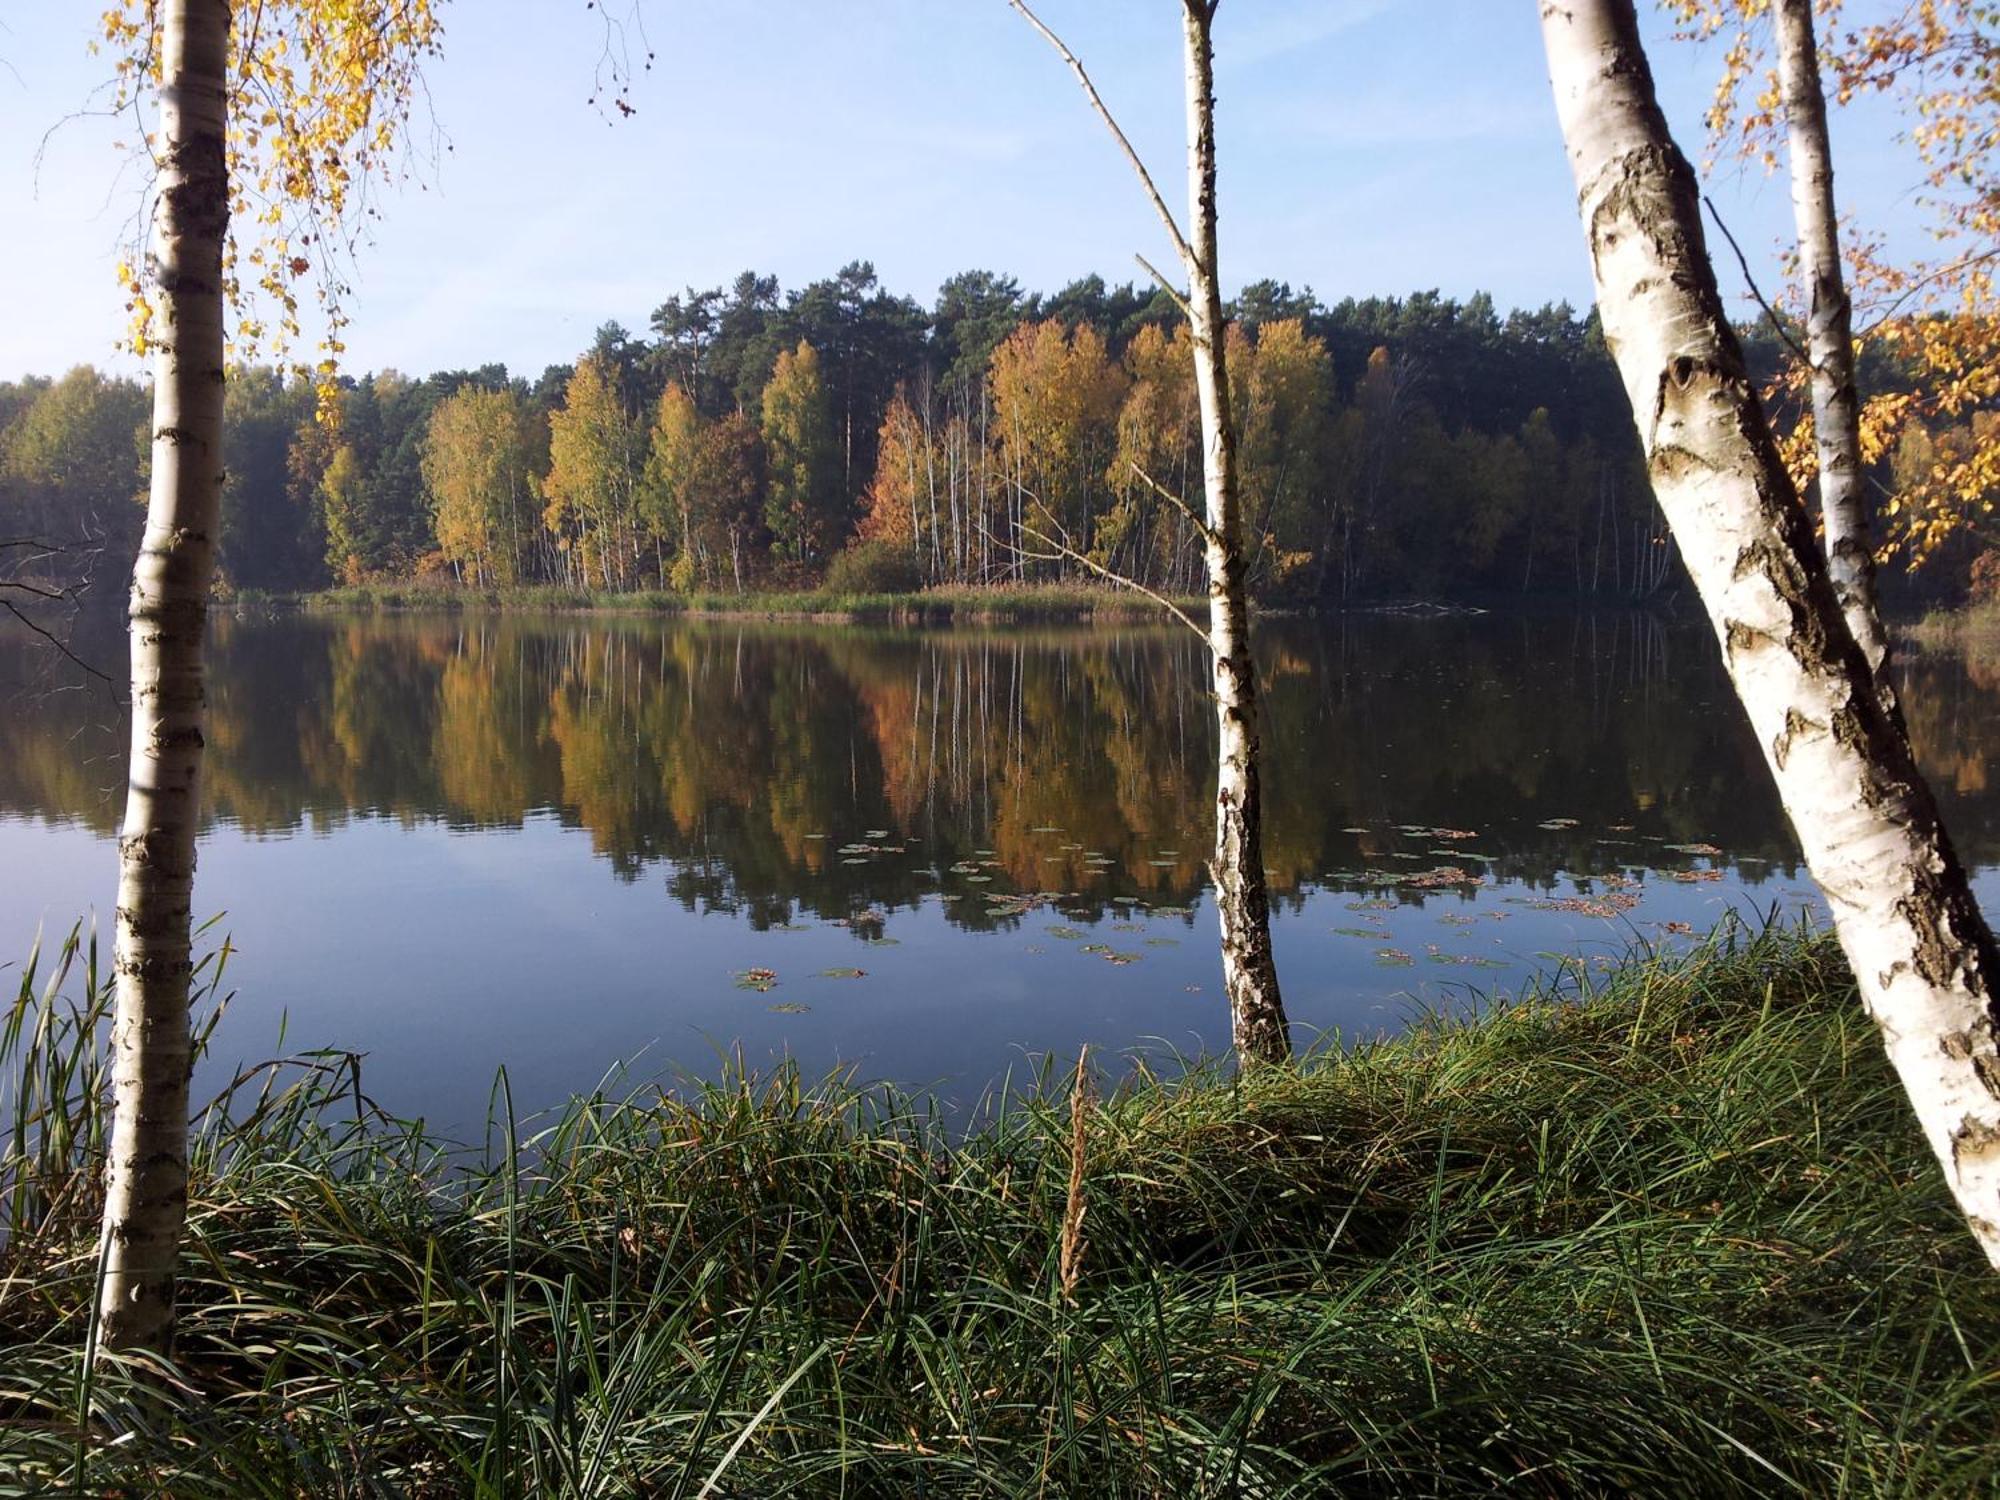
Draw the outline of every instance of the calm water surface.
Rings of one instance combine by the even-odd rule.
[[[1200,643],[1170,629],[885,630],[629,619],[390,618],[218,622],[209,801],[196,904],[234,938],[232,1009],[217,1067],[286,1046],[362,1049],[369,1088],[386,1106],[461,1130],[482,1117],[500,1064],[524,1107],[550,1104],[630,1059],[644,1075],[786,1056],[969,1097],[1050,1053],[1216,1050],[1228,1042],[1203,864],[1213,754]],[[1707,634],[1644,617],[1485,617],[1274,624],[1262,630],[1275,950],[1300,1037],[1393,1029],[1421,1006],[1462,1006],[1564,956],[1602,964],[1637,940],[1670,941],[1736,910],[1799,909],[1815,899]],[[0,959],[112,902],[124,732],[101,693],[54,689],[48,658],[30,642],[0,638]],[[1912,730],[1990,911],[2000,893],[2000,803],[1987,784],[1987,748],[2000,724],[2000,673],[1953,655],[1918,655],[1901,669]]]

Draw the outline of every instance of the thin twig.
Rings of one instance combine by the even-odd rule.
[[[76,654],[66,642],[26,614],[10,601],[0,596],[0,610],[4,610],[56,649],[58,653],[87,674],[103,682],[115,700],[122,704],[124,700],[119,696],[117,683],[109,676]]]
[[[1764,311],[1774,330],[1808,370],[1817,369],[1815,362],[1784,325],[1778,314],[1759,289],[1743,252],[1710,198],[1705,195],[1703,199],[1716,225],[1735,254],[1746,284],[1752,296]]]
[[[1184,265],[1194,264],[1193,253],[1173,214],[1155,185],[1145,165],[1103,101],[1080,61],[1054,32],[1049,29],[1022,0],[1007,1],[1041,35],[1066,63],[1079,82],[1090,104],[1112,135],[1141,182]]]
[[[1152,600],[1212,647],[1208,629],[1196,621],[1168,597],[1126,575],[1119,573],[1022,521],[1020,528],[1025,535],[1055,550],[1045,554],[1029,553],[996,537],[991,537],[997,544],[1013,552],[1016,557],[1028,561],[1071,561],[1079,564],[1105,580],[1138,593]],[[982,525],[981,532],[990,536]]]
[[[1175,304],[1181,313],[1192,322],[1192,312],[1186,299],[1174,285],[1142,255],[1135,252],[1134,258],[1138,265],[1150,275],[1161,290],[1165,292]]]
[[[1217,535],[1204,517],[1199,514],[1180,496],[1158,482],[1135,460],[1128,460],[1128,465],[1132,471],[1154,494],[1174,507],[1194,528],[1204,541],[1214,545]]]

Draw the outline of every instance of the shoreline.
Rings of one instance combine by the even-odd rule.
[[[1879,1493],[1981,1494],[1999,1478],[1991,1371],[2000,1360],[2000,1288],[1953,1210],[1829,936],[1727,925],[1685,955],[1637,951],[1601,979],[1568,965],[1473,1021],[1432,1018],[1405,1034],[1240,1078],[1218,1065],[1075,1097],[1061,1069],[960,1139],[922,1099],[849,1081],[735,1077],[678,1093],[586,1098],[524,1129],[497,1113],[498,1150],[455,1151],[411,1123],[356,1125],[362,1082],[306,1072],[241,1122],[197,1135],[173,1385],[118,1366],[97,1372],[90,1424],[76,1421],[95,1269],[90,1106],[55,1112],[82,1129],[32,1155],[33,1202],[45,1208],[13,1235],[0,1288],[0,1471],[95,1492],[324,1493],[333,1488],[567,1494],[584,1467],[618,1493],[675,1492],[675,1474],[724,1474],[729,1494],[1187,1493],[1195,1475],[1240,1473],[1271,1493],[1474,1494],[1529,1473],[1547,1493],[1817,1493],[1842,1480]],[[101,1042],[94,1023],[20,1030],[47,1053],[18,1059],[36,1079]]]

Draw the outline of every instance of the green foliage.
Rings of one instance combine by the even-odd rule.
[[[834,557],[827,571],[823,587],[826,592],[838,595],[861,594],[911,594],[923,586],[918,565],[906,548],[879,541],[862,541],[851,545]]]
[[[592,589],[749,589],[801,582],[856,536],[908,544],[926,585],[1082,580],[1096,563],[1171,592],[1199,592],[1202,558],[1192,530],[1161,489],[1199,508],[1202,486],[1186,328],[1165,296],[1089,276],[1050,295],[1026,295],[1012,278],[971,271],[947,280],[929,312],[881,289],[865,261],[789,293],[764,274],[666,300],[645,340],[607,323],[575,365],[553,366],[531,385],[496,365],[411,378],[386,370],[343,384],[335,427],[299,420],[300,389],[266,368],[241,371],[230,392],[223,568],[237,588],[275,590],[446,574],[468,587],[537,583]],[[1460,302],[1432,293],[1322,305],[1310,292],[1261,281],[1241,293],[1227,343],[1251,585],[1267,603],[1333,607],[1393,598],[1531,595],[1630,601],[1670,594],[1682,577],[1638,461],[1627,410],[1595,321],[1562,304],[1500,316],[1484,294]],[[0,517],[11,533],[78,541],[124,558],[136,543],[146,409],[144,387],[81,369],[60,380],[0,384]],[[448,442],[458,477],[424,472],[439,408],[469,391],[515,404],[515,437]],[[1964,434],[1913,430],[1875,478],[1912,484]],[[510,500],[465,504],[470,471],[485,463],[509,475]],[[1922,585],[1934,591],[1963,576],[1977,539],[1970,532]],[[1773,335],[1744,330],[1753,371],[1775,365]],[[1909,385],[1891,368],[1870,373],[1882,390]]]
[[[1449,1495],[1531,1486],[1531,1493],[1983,1495],[2000,1479],[1992,1438],[2000,1290],[1957,1221],[1829,941],[1797,934],[1723,935],[1687,959],[1636,959],[1595,989],[1571,974],[1475,1023],[1427,1022],[1404,1038],[1237,1081],[1202,1068],[1171,1085],[1140,1076],[1084,1117],[1083,1244],[1072,1296],[1059,1283],[1073,1128],[1059,1083],[953,1129],[920,1102],[795,1075],[579,1099],[557,1117],[525,1126],[500,1109],[486,1152],[455,1151],[407,1124],[370,1119],[350,1059],[327,1057],[267,1089],[260,1077],[197,1132],[174,1380],[123,1364],[83,1376],[95,1253],[84,1204],[104,1100],[75,1058],[97,1054],[108,1001],[92,976],[70,1012],[26,975],[0,1077],[54,1078],[25,1117],[11,1099],[2,1170],[24,1193],[0,1300],[10,1420],[0,1430],[0,1488],[11,1492],[696,1494]]]

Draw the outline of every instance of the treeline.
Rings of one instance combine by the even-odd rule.
[[[298,590],[373,580],[434,579],[485,587],[543,581],[604,590],[830,586],[851,591],[1064,579],[1110,569],[1161,589],[1197,588],[1202,561],[1181,505],[1201,508],[1201,471],[1189,335],[1170,297],[1091,277],[1046,296],[986,271],[952,277],[929,310],[882,289],[867,262],[793,292],[748,271],[731,286],[668,297],[643,338],[607,323],[579,359],[528,382],[497,365],[412,378],[387,370],[344,381],[335,421],[316,417],[314,392],[267,369],[247,369],[229,385],[222,573],[235,588]],[[1642,599],[1678,584],[1679,570],[1640,467],[1625,405],[1595,320],[1561,304],[1501,316],[1483,293],[1461,302],[1428,293],[1325,305],[1280,283],[1259,282],[1235,300],[1228,337],[1253,585],[1263,597],[1295,602],[1504,593]],[[0,532],[122,557],[136,540],[147,403],[141,386],[82,367],[59,379],[0,384]]]

